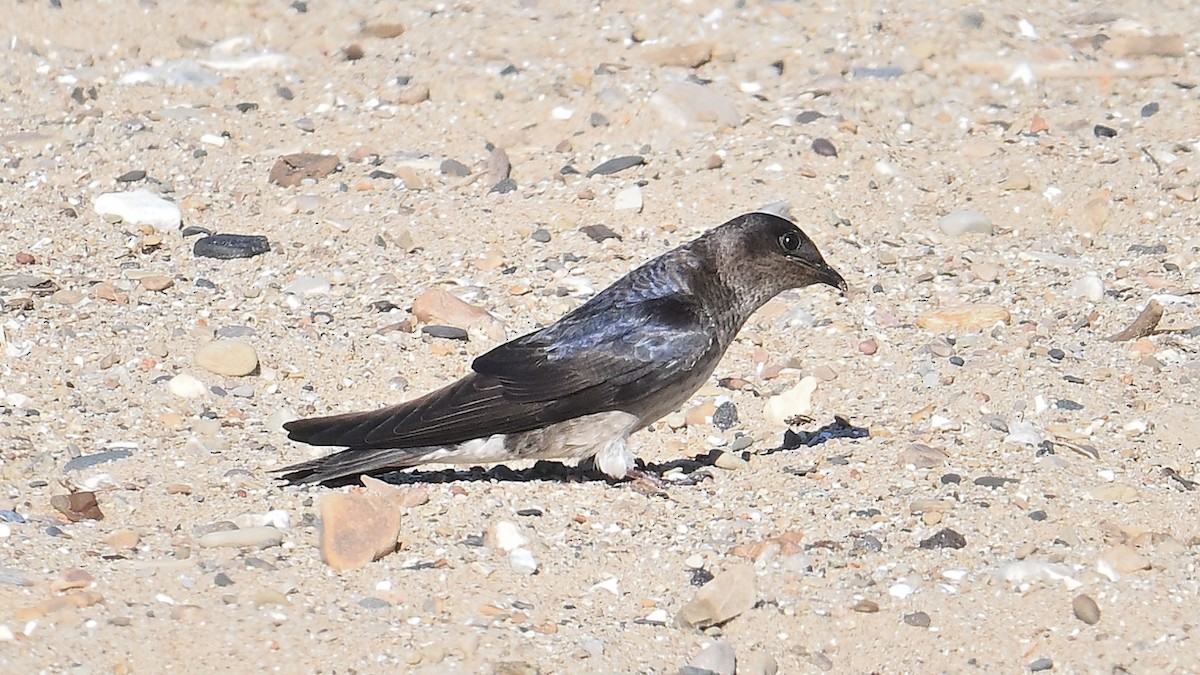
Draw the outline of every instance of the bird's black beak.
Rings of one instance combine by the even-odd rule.
[[[837,289],[844,294],[848,291],[848,287],[847,283],[841,275],[823,260],[812,267],[817,274],[817,278],[819,282],[826,284]]]

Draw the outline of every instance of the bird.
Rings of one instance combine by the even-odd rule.
[[[706,382],[746,321],[756,310],[783,291],[822,283],[846,293],[846,280],[826,262],[812,240],[792,222],[775,214],[752,212],[734,218],[634,269],[553,324],[506,342],[473,359],[470,372],[457,381],[415,399],[378,410],[299,419],[283,424],[291,440],[317,446],[343,446],[344,450],[277,470],[282,480],[292,484],[342,482],[431,463],[490,464],[526,459],[555,459],[587,463],[615,481],[644,476],[625,440],[632,434],[676,410]]]

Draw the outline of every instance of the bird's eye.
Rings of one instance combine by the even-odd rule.
[[[801,241],[799,235],[795,232],[787,232],[779,237],[779,243],[784,250],[789,252],[796,251],[800,246]]]

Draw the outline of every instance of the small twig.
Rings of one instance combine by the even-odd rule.
[[[1157,160],[1149,150],[1145,147],[1141,147],[1140,149],[1149,159],[1153,164],[1155,166],[1157,175],[1162,176],[1162,168]]]
[[[1108,341],[1119,342],[1133,340],[1153,334],[1163,315],[1163,309],[1161,304],[1155,300],[1150,300],[1136,319],[1125,329],[1107,338]]]

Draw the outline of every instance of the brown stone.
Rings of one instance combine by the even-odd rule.
[[[100,520],[105,517],[98,506],[95,493],[91,492],[77,492],[67,495],[56,495],[51,498],[51,505],[71,521],[76,522],[82,520]]]
[[[362,492],[328,493],[320,502],[321,523],[319,541],[319,547],[324,561],[332,568],[339,571],[359,568],[394,551],[400,533],[401,517],[399,510],[391,500],[379,495]]]
[[[986,330],[999,323],[1009,324],[1011,316],[1008,310],[998,305],[983,303],[971,305],[963,305],[924,314],[917,319],[917,325],[924,329],[939,333],[952,333],[960,331],[974,332]]]
[[[334,155],[323,155],[311,153],[299,153],[280,157],[270,171],[268,178],[268,182],[285,187],[292,187],[300,185],[305,179],[319,180],[336,170],[340,164],[339,158]]]

